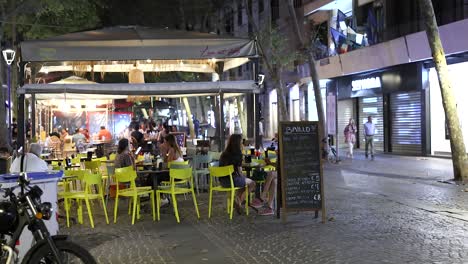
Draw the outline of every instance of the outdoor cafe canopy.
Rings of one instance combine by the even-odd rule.
[[[146,72],[180,71],[212,73],[218,74],[246,63],[251,59],[258,59],[258,54],[255,40],[222,36],[214,34],[149,28],[134,26],[120,26],[82,32],[73,33],[46,39],[25,41],[21,43],[21,59],[26,70],[32,64],[39,65],[43,73],[55,71],[92,72],[127,72],[136,69]],[[24,95],[32,94],[55,98],[70,98],[70,94],[80,97],[87,94],[109,96],[186,96],[198,94],[241,93],[259,93],[259,87],[253,80],[246,81],[189,82],[169,83],[135,83],[81,84],[25,84],[16,91],[20,94],[19,103],[18,123],[24,123]],[[24,132],[24,127],[19,125],[19,135]],[[20,145],[24,144],[24,138],[17,138]],[[255,63],[253,69],[258,69]]]
[[[42,62],[42,72],[81,70],[91,72],[128,72],[138,60],[140,69],[147,72],[178,71],[203,72],[216,72],[215,62],[223,62],[222,72],[239,66],[258,55],[255,41],[250,39],[221,36],[214,34],[189,31],[158,29],[134,26],[120,26],[69,34],[40,40],[25,41],[21,43],[22,61],[27,62]]]
[[[36,94],[36,99],[58,99],[63,97],[65,93],[67,99],[77,99],[94,98],[99,97],[99,99],[109,99],[126,98],[127,95],[138,95],[173,97],[181,97],[199,95],[205,95],[221,93],[259,93],[259,89],[255,82],[246,80],[248,81],[229,81],[207,82],[185,82],[163,83],[147,83],[139,84],[117,83],[109,83],[101,84],[95,83],[73,84],[67,83],[45,84],[26,84],[17,90],[17,94]],[[92,97],[87,96],[92,94]]]

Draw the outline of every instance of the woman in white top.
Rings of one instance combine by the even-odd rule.
[[[176,141],[176,137],[172,134],[170,134],[166,136],[165,140],[166,148],[166,152],[164,156],[164,161],[168,163],[174,161],[179,162],[184,161],[182,152]]]

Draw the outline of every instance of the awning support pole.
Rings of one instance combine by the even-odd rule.
[[[225,94],[221,93],[219,95],[219,103],[220,127],[219,125],[220,137],[219,148],[220,152],[224,150],[225,146],[225,128],[226,126],[224,116],[224,95]]]
[[[16,148],[18,149],[22,146],[24,150],[25,142],[25,95],[21,93],[18,97],[18,121],[17,119],[18,127],[17,144]],[[21,61],[20,65],[19,84],[20,87],[24,85],[24,75],[25,63]]]
[[[254,140],[256,148],[262,148],[262,143],[259,134],[259,126],[258,128],[259,121],[261,117],[260,109],[259,96],[258,94],[253,94],[253,103],[253,109],[252,114],[253,122]],[[253,62],[253,66],[252,68],[254,80],[257,85],[258,85],[259,79],[259,59],[254,57]]]
[[[35,94],[32,94],[31,97],[31,133],[31,138],[34,138],[36,135],[36,103]],[[40,132],[40,129],[39,130]]]

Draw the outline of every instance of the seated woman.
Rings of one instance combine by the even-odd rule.
[[[241,188],[247,186],[249,187],[249,192],[255,190],[255,182],[252,180],[242,175],[242,161],[243,157],[242,152],[242,135],[238,134],[234,134],[229,137],[227,145],[225,149],[221,154],[219,162],[219,166],[223,166],[234,165],[234,172],[232,175],[233,179],[234,187],[239,187]],[[237,193],[235,204],[236,208],[239,214],[241,211],[241,205],[245,198],[245,195],[247,195],[243,189]],[[220,183],[224,187],[230,187],[230,180],[229,176],[219,178]]]
[[[173,161],[180,162],[184,161],[182,152],[176,141],[176,137],[172,134],[170,134],[165,137],[165,139],[164,143],[160,146],[161,154],[162,158],[163,158],[165,163],[168,163]]]
[[[274,214],[273,205],[276,194],[277,186],[277,175],[276,171],[270,171],[267,175],[265,181],[265,185],[264,183],[263,189],[260,195],[260,199],[256,198],[256,199],[252,201],[251,205],[259,210],[259,215],[263,216],[272,215]],[[272,162],[269,158],[265,158],[266,165],[271,165],[276,167],[276,162]]]
[[[124,138],[119,140],[118,145],[117,154],[115,158],[114,163],[115,168],[121,168],[131,166],[135,167],[135,162],[134,158],[131,153],[129,147],[129,143],[128,139]]]
[[[169,134],[164,138],[164,143],[160,146],[161,154],[160,154],[163,159],[165,164],[172,162],[182,162],[184,161],[183,157],[182,152],[179,147],[173,134]],[[157,179],[157,185],[161,185],[161,182],[170,180],[170,176],[168,171],[163,173],[160,173]],[[161,206],[165,205],[169,203],[169,199],[166,197],[162,199]]]

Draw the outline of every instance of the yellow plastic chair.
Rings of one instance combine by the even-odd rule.
[[[178,224],[180,221],[177,204],[176,195],[183,194],[191,193],[192,195],[195,208],[198,219],[200,216],[197,203],[194,189],[193,185],[192,168],[188,167],[189,168],[173,168],[169,170],[170,176],[170,186],[165,186],[160,189],[156,190],[157,206],[157,212],[158,222],[160,219],[160,205],[161,201],[160,194],[167,194],[171,195],[174,211],[176,218]],[[180,187],[179,183],[182,181],[185,182],[190,182],[189,187]]]
[[[195,186],[195,187],[197,191],[197,194],[199,194],[200,186],[205,187],[208,185],[206,177],[209,173],[208,167],[212,160],[210,155],[195,155],[193,158],[193,163],[192,161]]]
[[[72,199],[77,200],[78,208],[78,222],[83,224],[82,201],[83,199],[86,205],[90,222],[92,228],[94,228],[94,221],[90,204],[90,200],[101,199],[102,203],[107,225],[109,223],[107,211],[105,202],[101,176],[100,174],[94,174],[88,171],[85,171],[83,180],[85,184],[85,187],[83,192],[68,193],[63,196],[67,205],[69,205],[69,200]],[[69,228],[69,206],[64,208],[66,209],[67,225]],[[94,185],[98,189],[97,193],[93,193],[92,188]]]
[[[221,154],[221,152],[209,151],[208,153],[213,161],[219,161]]]
[[[74,191],[78,191],[78,183],[84,182],[83,181],[84,175],[86,171],[84,170],[65,170],[64,172],[64,176],[65,176],[62,180],[64,188],[64,192],[63,193]],[[72,186],[72,188],[69,187]]]
[[[134,224],[136,216],[140,220],[140,208],[139,197],[143,195],[150,195],[152,206],[153,220],[155,220],[155,210],[154,191],[149,187],[136,187],[135,180],[137,176],[136,172],[131,165],[128,167],[120,168],[116,168],[115,170],[116,192],[114,210],[114,223],[116,223],[117,218],[118,204],[120,196],[129,197],[133,203],[132,225]],[[130,185],[129,188],[124,189],[120,189],[120,183],[126,183]],[[131,203],[129,201],[129,206]]]
[[[84,161],[85,169],[89,170],[94,173],[100,173],[101,161],[102,160],[94,160],[90,161]]]
[[[79,186],[81,187],[84,183],[84,177],[86,170],[65,170],[64,172],[64,176],[65,176],[59,184],[61,183],[64,188],[64,191],[60,192],[57,193],[58,197],[63,198],[67,196],[73,195],[77,193],[84,191],[77,187]],[[66,211],[70,209],[71,205],[70,201],[66,199],[64,199],[64,206]],[[69,219],[67,219],[67,225],[69,228]],[[71,184],[72,188],[69,188]]]
[[[74,164],[81,164],[81,158],[77,156],[77,157],[71,159],[71,163]]]
[[[109,179],[107,171],[106,163],[107,159],[107,157],[103,156],[104,157],[92,159],[92,161],[96,162],[99,161],[99,171],[102,175],[103,186],[107,186],[108,181]],[[96,165],[92,165],[90,166],[94,166]]]
[[[266,165],[266,164],[265,160],[261,159],[257,159],[259,160],[255,160],[255,163],[257,163],[261,165],[263,165],[263,170],[268,172],[269,171],[275,171],[276,169],[276,167],[272,165]]]
[[[136,162],[139,162],[144,161],[144,156],[142,155],[138,155],[136,159]]]
[[[174,168],[179,169],[188,168],[189,166],[189,161],[173,161],[168,163],[168,169]],[[161,185],[169,186],[172,183],[169,181],[163,181],[162,180]],[[182,181],[177,181],[176,184],[184,184],[188,182],[189,181],[180,180]]]
[[[53,171],[54,170],[60,170],[62,169],[63,161],[52,161],[51,163]]]
[[[276,161],[277,156],[276,152],[271,150],[268,150],[267,152],[269,159],[273,162],[275,159]]]
[[[222,192],[227,192],[229,193],[227,201],[227,210],[230,216],[230,219],[232,219],[234,206],[235,192],[245,188],[246,194],[248,194],[248,186],[242,187],[234,187],[234,184],[232,175],[234,171],[233,164],[228,166],[218,167],[209,167],[210,175],[210,182],[209,205],[209,212],[208,217],[211,218],[212,205],[212,201],[213,191]],[[214,182],[216,178],[224,177],[229,175],[230,179],[230,187],[214,186]],[[245,205],[246,215],[250,214],[249,213],[248,203],[249,201],[249,195],[246,195],[246,201]]]

